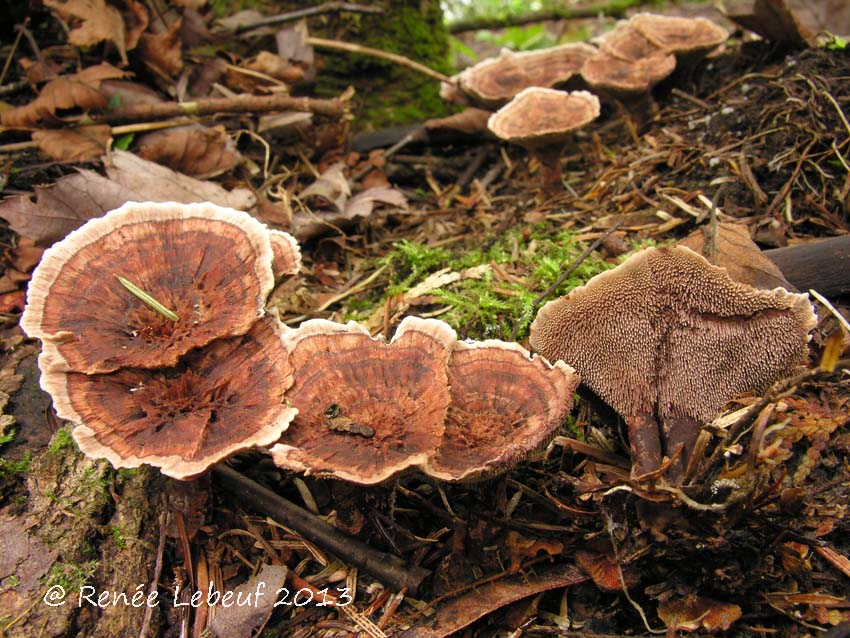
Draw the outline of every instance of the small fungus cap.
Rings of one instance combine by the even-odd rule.
[[[272,269],[274,277],[276,280],[288,275],[296,275],[300,270],[302,262],[300,247],[296,239],[290,234],[286,232],[277,230],[270,230],[269,232],[273,257]]]
[[[74,372],[50,372],[42,375],[42,387],[52,396],[57,415],[78,424],[72,433],[83,453],[92,458],[107,458],[115,467],[132,468],[147,464],[159,467],[164,474],[180,479],[195,477],[215,463],[237,452],[254,446],[269,445],[278,439],[297,412],[287,402],[284,395],[293,378],[280,337],[281,326],[276,318],[269,316],[257,321],[248,334],[214,341],[185,355],[176,367],[155,369],[127,368],[112,373],[90,375]]]
[[[491,116],[488,121],[488,127],[496,136],[507,141],[530,148],[534,148],[554,144],[563,143],[569,138],[569,134],[597,118],[600,112],[600,104],[597,97],[586,91],[566,92],[543,88],[527,88],[520,92],[513,100]]]
[[[690,419],[703,423],[713,420],[727,401],[740,393],[765,390],[770,384],[804,364],[808,353],[808,334],[817,321],[807,295],[793,294],[781,288],[763,291],[733,281],[723,268],[712,266],[701,256],[682,246],[641,250],[615,268],[594,277],[587,284],[542,307],[531,327],[530,341],[535,350],[551,360],[562,359],[575,368],[585,384],[627,419],[657,414],[665,426],[675,419]]]
[[[273,287],[272,250],[267,228],[246,213],[210,204],[131,203],[88,222],[46,251],[29,284],[27,306],[19,324],[29,336],[42,339],[41,371],[75,371],[89,374],[110,372],[123,367],[154,367],[175,365],[180,355],[220,337],[243,334],[264,314],[264,301]],[[125,288],[115,275],[123,277],[180,317],[175,322],[150,307]]]
[[[448,360],[456,339],[454,331],[444,322],[407,317],[402,321],[390,343],[371,337],[367,330],[355,322],[340,324],[320,319],[307,321],[298,328],[285,333],[283,339],[295,375],[293,385],[287,396],[299,413],[291,428],[271,450],[275,463],[282,468],[313,474],[332,476],[360,484],[378,484],[403,471],[424,464],[440,444],[450,397],[447,376]]]
[[[497,108],[508,102],[525,88],[534,87],[550,88],[566,82],[580,71],[584,61],[596,53],[596,47],[583,43],[570,43],[550,48],[534,51],[518,52],[502,49],[498,57],[487,59],[461,72],[457,77],[457,83],[460,89],[478,103],[491,108]]]
[[[662,52],[662,48],[651,41],[627,21],[620,21],[615,28],[602,36],[600,40],[600,51],[621,60],[633,62]]]
[[[628,24],[655,45],[666,52],[681,54],[704,53],[710,51],[725,42],[730,35],[724,28],[705,18],[700,17],[691,18],[668,16],[646,13],[640,13],[631,17]]]
[[[449,366],[451,401],[446,420],[445,434],[434,456],[423,469],[426,474],[442,480],[457,481],[484,477],[514,464],[548,443],[555,434],[572,406],[574,393],[580,379],[572,368],[560,361],[551,365],[541,357],[533,356],[518,344],[494,340],[473,343],[457,342]]]
[[[602,50],[598,54],[587,60],[582,67],[581,75],[590,87],[601,92],[617,97],[637,96],[649,92],[653,86],[675,71],[676,59],[674,55],[660,50],[645,57],[634,60],[624,59]]]

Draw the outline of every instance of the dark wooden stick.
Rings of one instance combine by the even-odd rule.
[[[344,2],[331,1],[317,6],[300,9],[263,18],[251,23],[241,25],[235,29],[236,33],[241,33],[262,27],[273,26],[331,12],[346,12],[378,14],[383,12],[383,8],[379,7],[367,6]]]
[[[349,537],[305,510],[271,491],[224,464],[220,464],[213,469],[214,477],[241,502],[273,518],[282,524],[295,530],[309,540],[343,560],[368,572],[394,591],[405,589],[414,596],[422,582],[431,572],[419,566],[408,566],[397,556],[377,550],[355,539]]]
[[[764,255],[777,265],[786,279],[799,290],[803,292],[813,289],[827,297],[834,297],[850,294],[850,234],[797,245],[764,251]]]

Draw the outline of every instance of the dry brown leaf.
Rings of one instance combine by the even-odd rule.
[[[115,150],[111,156],[111,164],[107,164],[107,178],[87,169],[61,178],[51,187],[36,187],[36,203],[29,197],[14,197],[0,203],[0,217],[7,220],[15,232],[42,245],[50,244],[62,238],[91,218],[98,217],[128,201],[172,201],[186,203],[208,201],[224,206],[249,211],[254,207],[257,198],[247,189],[235,189],[229,192],[219,185],[212,182],[198,180],[175,172],[167,168],[140,158],[128,152]]]
[[[284,59],[280,56],[267,51],[262,51],[254,57],[248,60],[243,64],[244,68],[264,74],[288,84],[293,84],[304,79],[305,69]]]
[[[743,0],[731,4],[726,12],[728,18],[770,40],[786,47],[798,48],[807,45],[816,46],[820,37],[828,33],[850,38],[850,5],[844,0]]]
[[[234,589],[232,601],[249,599],[251,604],[218,605],[214,618],[209,625],[214,637],[240,638],[249,638],[254,635],[254,630],[267,622],[277,601],[284,598],[275,594],[283,588],[288,571],[286,566],[262,565],[261,571],[242,585]],[[300,596],[301,602],[306,598],[303,591]],[[254,595],[261,590],[264,595]],[[292,602],[292,597],[287,602]]]
[[[539,538],[535,539],[524,537],[519,532],[511,530],[508,535],[504,545],[507,550],[510,558],[510,565],[507,571],[511,574],[519,573],[522,567],[523,562],[529,559],[535,558],[541,551],[551,556],[558,556],[564,549],[563,543],[555,541]]]
[[[587,574],[600,589],[611,591],[623,591],[623,581],[628,588],[636,585],[640,580],[640,575],[624,566],[620,566],[613,556],[595,551],[580,550],[575,553],[576,564]]]
[[[0,519],[0,538],[3,542],[0,554],[0,617],[15,618],[32,605],[32,601],[37,599],[39,591],[43,589],[41,581],[59,554],[59,549],[51,549],[39,541],[35,534],[31,536],[25,524],[24,517],[17,518],[4,515]]]
[[[241,157],[233,141],[222,126],[208,127],[195,125],[152,132],[140,137],[138,153],[140,157],[166,166],[182,173],[203,179],[219,175],[231,169],[241,161]]]
[[[341,162],[331,166],[318,177],[315,182],[303,190],[298,196],[304,201],[312,197],[317,197],[334,206],[339,211],[343,211],[346,203],[351,193],[350,187],[344,173],[344,166]]]
[[[32,139],[41,151],[55,160],[61,162],[81,162],[94,160],[102,156],[111,137],[111,127],[107,125],[92,125],[80,127],[63,129],[46,129],[33,132]]]
[[[180,36],[181,19],[172,24],[164,34],[155,34],[148,32],[141,35],[137,49],[144,63],[159,74],[174,78],[178,76],[183,67],[182,43]]]
[[[128,51],[136,48],[140,37],[146,31],[149,24],[149,15],[148,10],[143,3],[133,0],[123,0],[124,9],[123,15],[126,33],[126,47]]]
[[[347,202],[344,208],[344,213],[347,219],[352,219],[359,217],[368,217],[377,204],[383,204],[402,209],[407,209],[407,200],[403,193],[393,188],[387,187],[374,187],[356,195]]]
[[[107,100],[111,108],[116,109],[130,108],[139,105],[144,105],[160,103],[164,101],[155,90],[140,83],[120,80],[107,80],[100,83],[100,91]]]
[[[125,27],[123,19],[119,11],[102,0],[44,0],[44,5],[55,10],[63,18],[73,18],[79,21],[78,25],[69,32],[69,43],[83,47],[93,46],[105,40],[115,43],[124,66],[128,63],[126,52],[127,48]]]
[[[695,631],[702,628],[709,632],[725,631],[742,616],[741,607],[735,604],[721,602],[708,598],[691,595],[683,599],[665,601],[659,604],[658,611],[659,616],[668,628],[668,635],[672,635],[678,630]]]
[[[0,113],[0,124],[9,127],[30,127],[45,119],[62,115],[61,111],[73,109],[98,110],[106,108],[108,101],[100,90],[102,82],[109,79],[117,79],[126,75],[122,71],[105,63],[83,69],[78,73],[59,77],[46,83],[38,96],[28,104],[9,111]]]

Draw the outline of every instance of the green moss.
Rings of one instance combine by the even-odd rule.
[[[585,248],[568,233],[552,233],[541,229],[526,236],[519,232],[511,232],[476,245],[454,244],[450,247],[432,247],[425,244],[406,241],[398,242],[379,264],[387,266],[388,283],[382,294],[350,301],[345,310],[348,319],[362,320],[370,316],[381,303],[412,288],[434,273],[443,269],[458,272],[477,266],[494,264],[510,276],[505,280],[499,279],[491,270],[479,278],[465,278],[429,293],[434,306],[420,311],[443,309],[439,317],[454,327],[462,337],[510,339],[516,326],[520,326],[515,337],[519,341],[525,337],[536,310],[534,304],[540,294],[556,282],[563,270],[572,264]],[[614,266],[592,254],[549,297],[555,298],[582,284],[595,275]]]
[[[78,563],[64,563],[58,562],[54,564],[44,578],[44,583],[47,587],[60,586],[67,592],[79,591],[91,580],[98,568],[99,562],[95,560]]]
[[[48,452],[51,454],[56,455],[60,454],[69,448],[73,448],[75,444],[69,432],[65,429],[61,429],[56,432],[51,441],[48,448]]]
[[[0,479],[12,478],[13,477],[28,474],[31,468],[31,464],[32,460],[30,451],[26,451],[22,459],[17,461],[3,458],[0,458]]]

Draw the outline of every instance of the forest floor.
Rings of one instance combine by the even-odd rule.
[[[835,317],[822,306],[811,343],[810,372],[761,396],[742,397],[728,407],[739,456],[715,438],[687,488],[658,491],[630,480],[625,427],[613,411],[583,392],[563,431],[584,447],[556,446],[501,475],[468,484],[441,484],[414,474],[374,488],[282,472],[261,452],[241,454],[231,466],[371,547],[417,568],[390,584],[355,566],[358,556],[333,556],[317,540],[291,529],[272,503],[260,508],[216,473],[187,483],[164,478],[151,470],[118,470],[82,457],[38,386],[37,345],[17,328],[26,282],[43,249],[4,226],[0,397],[4,398],[0,450],[0,636],[201,636],[206,625],[219,635],[309,637],[352,636],[598,636],[696,633],[741,636],[850,636],[850,380],[846,370],[817,372],[832,333],[841,332]],[[730,44],[722,54],[664,82],[636,111],[612,105],[563,152],[563,190],[543,196],[538,165],[525,151],[476,135],[453,134],[437,143],[414,140],[387,156],[386,146],[366,150],[345,125],[321,119],[302,136],[323,153],[273,141],[271,148],[245,135],[238,148],[247,161],[214,180],[229,186],[247,182],[269,197],[256,216],[302,238],[303,271],[279,285],[269,302],[289,326],[314,317],[359,321],[374,334],[392,335],[403,316],[439,317],[465,338],[527,342],[529,325],[540,302],[563,295],[640,247],[672,243],[713,220],[743,225],[764,249],[850,233],[850,48],[786,51],[753,41]],[[6,173],[4,195],[11,196],[59,181],[79,166],[99,173],[110,161],[55,162],[7,136]],[[194,607],[174,588],[254,591],[260,564],[276,567],[262,576],[315,602],[280,597],[277,607]],[[148,593],[152,585],[163,602],[158,606],[47,605],[52,587]],[[374,187],[385,189],[366,215],[347,216],[299,193],[320,174],[315,193],[330,201],[345,183],[356,193]],[[66,215],[44,198],[44,223],[61,236]],[[243,129],[251,115],[217,120],[230,133]],[[602,247],[581,259],[589,243],[605,238]],[[831,300],[847,317],[847,297]],[[331,144],[319,142],[323,129],[333,131]],[[323,590],[335,603],[315,605]],[[576,263],[574,274],[559,282],[560,273]]]

